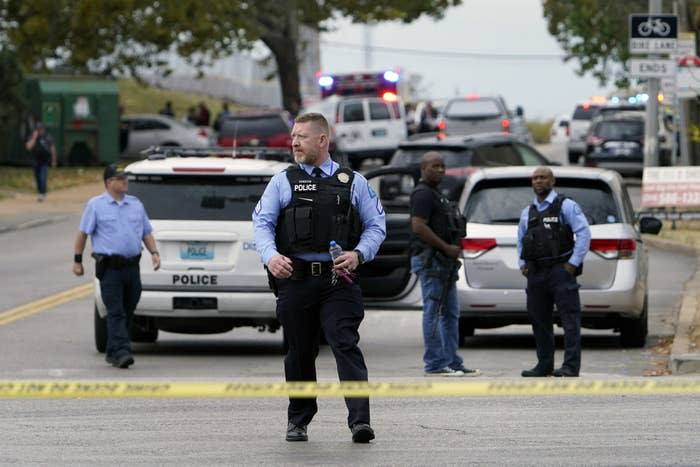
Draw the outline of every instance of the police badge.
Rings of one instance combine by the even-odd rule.
[[[346,183],[348,182],[350,178],[349,175],[343,172],[342,172],[337,175],[337,177],[338,181],[342,183]]]

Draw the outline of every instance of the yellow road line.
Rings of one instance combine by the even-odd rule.
[[[6,311],[0,312],[0,325],[5,325],[17,320],[22,319],[47,310],[68,302],[88,296],[93,293],[93,284],[89,283],[50,296]]]
[[[539,380],[509,380],[437,381],[316,383],[310,382],[281,383],[265,382],[223,382],[89,381],[48,380],[0,380],[0,398],[170,398],[241,398],[296,397],[337,397],[341,396],[358,397],[441,397],[450,396],[467,397],[558,396],[643,395],[677,394],[700,395],[700,379],[672,378],[600,380],[543,378]]]

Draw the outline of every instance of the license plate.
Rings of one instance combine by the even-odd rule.
[[[214,258],[214,244],[210,242],[187,242],[182,244],[181,243],[180,254],[181,259],[186,260],[210,260]]]
[[[387,135],[387,133],[386,129],[376,129],[372,130],[372,136],[377,137],[382,137]]]

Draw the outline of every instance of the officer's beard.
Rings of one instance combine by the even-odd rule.
[[[317,159],[318,158],[314,155],[303,152],[299,151],[301,152],[294,152],[293,156],[296,163],[301,164],[301,163],[310,165],[314,165]]]

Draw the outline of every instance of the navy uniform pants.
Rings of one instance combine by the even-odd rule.
[[[285,381],[317,381],[315,361],[319,351],[320,332],[322,331],[336,361],[337,371],[340,381],[367,381],[368,374],[364,359],[358,345],[360,339],[358,329],[364,317],[362,294],[358,283],[348,284],[340,277],[335,286],[331,286],[331,273],[326,271],[318,276],[308,276],[301,280],[275,279],[278,289],[277,316],[284,330],[289,352],[285,358]],[[308,425],[317,411],[316,398],[290,398],[288,410],[288,421],[301,426]],[[348,410],[348,427],[358,423],[370,423],[369,398],[353,398],[345,397]]]
[[[106,357],[117,358],[131,353],[129,330],[134,311],[139,301],[142,289],[141,285],[139,265],[135,264],[117,268],[107,266],[100,282],[102,299],[107,309],[107,338]]]
[[[573,275],[566,271],[562,262],[554,265],[534,268],[528,266],[527,295],[527,309],[535,339],[538,362],[537,367],[546,370],[551,370],[554,365],[555,342],[553,328],[553,305],[556,304],[564,332],[564,344],[565,350],[563,366],[579,373],[581,360],[581,308],[579,294],[579,285]]]

